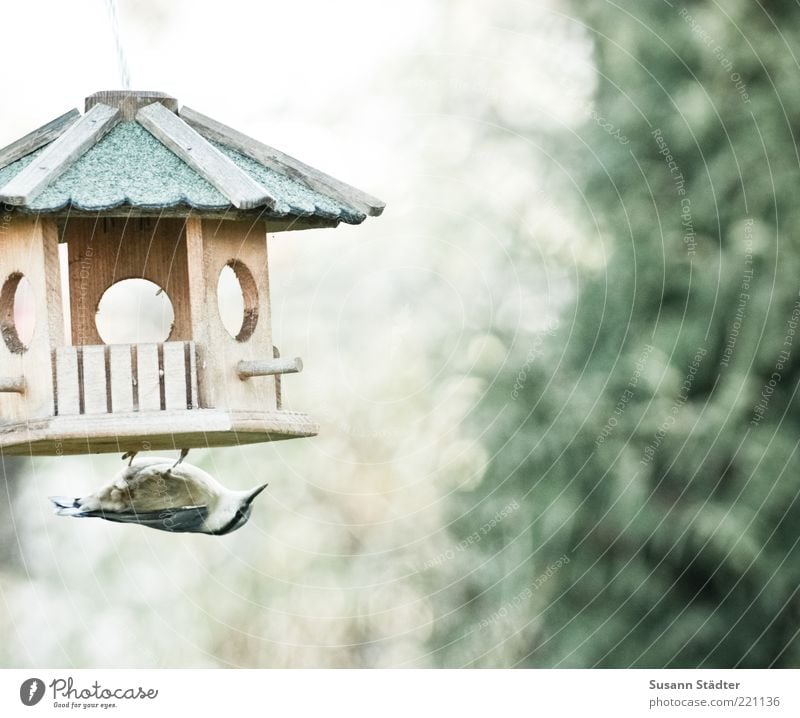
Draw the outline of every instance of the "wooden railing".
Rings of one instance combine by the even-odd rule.
[[[195,342],[166,342],[159,344],[72,346],[59,348],[53,351],[54,413],[60,415],[120,413],[199,408]]]

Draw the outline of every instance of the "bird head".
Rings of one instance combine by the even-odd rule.
[[[212,532],[218,535],[223,535],[241,528],[250,518],[252,511],[252,505],[254,500],[269,484],[264,484],[253,489],[238,493],[233,515],[231,519],[222,527],[219,530]]]

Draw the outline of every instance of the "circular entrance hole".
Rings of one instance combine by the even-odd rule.
[[[248,267],[238,260],[230,260],[222,269],[219,276],[217,290],[218,308],[223,325],[232,338],[239,342],[245,342],[249,340],[255,330],[258,319],[258,293],[255,280]]]
[[[26,351],[33,337],[35,326],[35,303],[33,291],[29,281],[22,273],[16,272],[8,276],[0,292],[0,330],[6,345],[11,352],[20,354]]]
[[[115,283],[106,289],[99,302],[95,320],[98,333],[105,344],[123,344],[156,343],[166,341],[171,334],[174,321],[174,312],[172,304],[168,296],[157,284],[145,279],[126,279]]]

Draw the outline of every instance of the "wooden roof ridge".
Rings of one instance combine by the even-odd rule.
[[[60,136],[82,116],[79,110],[75,108],[38,128],[0,150],[0,170],[48,144]]]
[[[136,121],[173,153],[193,169],[224,195],[237,209],[251,209],[262,206],[274,209],[276,200],[269,191],[238,166],[179,116],[159,102],[155,102],[138,110],[135,117]]]
[[[118,109],[102,104],[97,104],[84,115],[69,123],[65,121],[56,138],[50,142],[37,159],[22,170],[0,189],[0,202],[17,206],[27,205],[52,182],[62,175],[71,165],[81,157],[121,120],[121,115]],[[61,120],[73,113],[68,113],[58,120]]]
[[[360,190],[314,168],[276,149],[262,143],[191,108],[184,106],[179,111],[180,117],[206,139],[215,141],[244,155],[265,166],[300,182],[310,189],[332,197],[370,216],[380,216],[385,208],[384,202]]]

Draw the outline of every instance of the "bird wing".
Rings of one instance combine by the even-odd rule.
[[[93,511],[81,514],[87,517],[96,517],[120,523],[133,523],[168,532],[203,532],[205,528],[205,521],[208,515],[208,508],[204,506],[187,506],[184,507],[139,513],[131,511],[114,512]]]
[[[105,512],[107,517],[109,512],[139,515],[161,512],[165,509],[174,509],[206,507],[215,501],[217,495],[213,487],[205,479],[205,473],[183,465],[173,468],[173,462],[168,461],[161,463],[140,463],[127,467],[117,479],[94,496],[96,500],[91,508]]]

